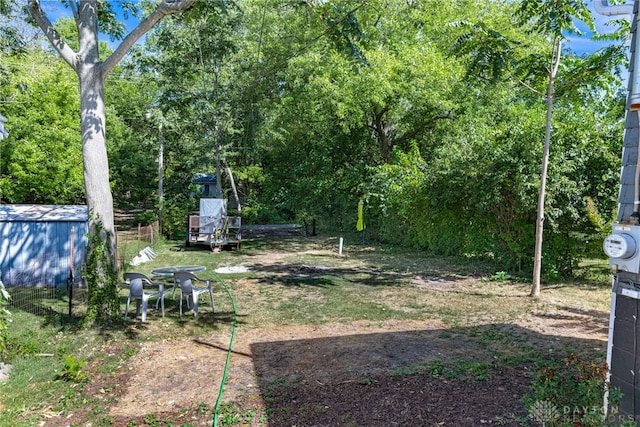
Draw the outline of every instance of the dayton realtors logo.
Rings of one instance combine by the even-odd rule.
[[[559,409],[552,403],[548,401],[537,401],[534,403],[529,411],[529,416],[535,421],[540,422],[544,426],[551,424],[560,419],[561,413]]]
[[[549,401],[543,400],[539,400],[534,403],[529,410],[529,418],[539,423],[544,427],[550,427],[555,425],[559,422],[565,423],[568,422],[577,425],[582,425],[586,416],[593,420],[594,419],[600,420],[608,425],[617,425],[630,423],[634,423],[635,418],[631,415],[625,415],[618,413],[616,408],[612,408],[605,416],[602,406],[577,407],[572,408],[568,406],[558,407]]]

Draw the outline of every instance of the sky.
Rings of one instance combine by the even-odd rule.
[[[565,46],[575,53],[579,55],[591,53],[605,46],[608,42],[600,41],[602,42],[594,41],[589,39],[590,33],[584,24],[578,23],[578,27],[587,34],[580,36],[568,34]],[[51,20],[55,22],[60,16],[71,16],[70,10],[61,5],[60,0],[41,0],[41,4],[43,9],[48,15]],[[614,28],[606,23],[612,20],[624,18],[624,16],[604,16],[596,13],[593,5],[594,1],[600,0],[586,0],[595,20],[597,30],[601,33],[611,33]],[[113,8],[130,31],[137,25],[138,19],[130,16],[125,20],[119,7]],[[112,42],[106,37],[105,41],[114,47],[119,42]],[[631,4],[634,0],[627,0]],[[629,15],[628,19],[632,19]]]
[[[592,53],[598,49],[606,46],[607,42],[589,40],[591,34],[585,24],[577,23],[579,28],[586,33],[584,38],[574,35],[567,35],[568,41],[566,45],[568,47],[575,53],[579,55],[586,53]],[[594,0],[588,0],[588,6],[591,11],[595,21],[596,30],[600,33],[611,33],[616,28],[606,23],[613,20],[625,18],[625,16],[604,16],[597,13],[593,5]],[[632,19],[632,16],[626,16],[627,19]],[[632,3],[630,0],[628,3]]]
[[[606,45],[606,42],[596,42],[591,40],[587,37],[581,37],[573,35],[568,35],[568,42],[566,46],[579,55],[585,53],[590,53]],[[48,15],[53,22],[63,15],[70,16],[70,11],[60,4],[60,0],[41,0],[41,4],[43,9]],[[622,18],[620,17],[609,17],[597,14],[593,5],[594,0],[587,0],[590,9],[595,19],[596,27],[599,32],[611,32],[612,28],[606,24],[609,20]],[[125,20],[119,8],[115,7],[116,12],[119,14],[119,18],[126,23],[128,29],[132,30],[139,21],[135,18],[130,16],[128,20]],[[583,25],[578,25],[584,32],[589,30]],[[632,3],[632,0],[627,0],[628,3]]]
[[[43,10],[52,22],[54,22],[62,16],[72,17],[71,10],[66,7],[58,0],[41,0],[40,3]],[[129,32],[138,24],[139,20],[136,18],[129,15],[127,20],[123,15],[121,7],[114,6],[114,10],[117,15],[119,20],[125,23]],[[117,5],[116,1],[111,4]]]

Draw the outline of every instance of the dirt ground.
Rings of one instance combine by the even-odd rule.
[[[236,336],[224,394],[224,402],[235,402],[246,408],[260,407],[266,415],[268,407],[276,410],[267,417],[268,423],[256,416],[242,425],[335,426],[339,425],[380,426],[403,425],[483,425],[527,415],[519,399],[528,391],[529,372],[497,370],[488,381],[458,380],[444,380],[423,375],[391,375],[428,360],[467,359],[480,349],[465,337],[441,338],[443,327],[439,322],[412,324],[401,322],[389,322],[376,327],[365,324],[333,324],[310,327],[291,327],[274,330],[239,331]],[[143,349],[130,377],[125,374],[128,385],[118,404],[112,408],[111,414],[123,423],[142,414],[155,413],[165,418],[181,409],[205,404],[212,409],[217,397],[230,337],[215,336],[206,339],[153,344]],[[270,402],[264,402],[265,395],[270,395]],[[295,408],[309,407],[301,412]]]
[[[484,345],[462,329],[457,330],[437,319],[421,321],[354,322],[258,329],[246,329],[239,327],[235,336],[221,406],[234,404],[234,412],[219,420],[219,425],[258,426],[522,426],[528,414],[521,400],[528,392],[533,373],[530,366],[507,366],[503,363],[496,363],[480,376],[459,374],[447,375],[433,371],[433,363],[455,361],[480,362],[497,358],[491,345]],[[197,426],[212,425],[212,412],[219,395],[231,334],[223,334],[149,343],[140,349],[135,358],[126,358],[116,372],[101,373],[97,366],[87,366],[92,378],[87,391],[99,399],[101,395],[117,396],[108,410],[116,426],[150,425]],[[573,340],[601,351],[606,345],[608,320],[605,315],[558,306],[555,312],[533,313],[513,323],[493,325],[488,333],[496,334],[496,328],[521,336],[525,344],[544,346],[550,352],[559,351]],[[46,425],[58,426],[81,425],[86,416],[81,410],[63,420],[53,415]],[[120,345],[100,349],[113,354],[123,353],[127,350]],[[433,283],[419,282],[415,286],[433,286]],[[557,343],[548,337],[558,337]]]
[[[528,416],[521,399],[529,390],[531,371],[526,367],[508,368],[496,367],[482,380],[466,377],[446,378],[411,372],[412,367],[434,360],[478,360],[492,357],[490,349],[481,347],[467,336],[442,334],[446,327],[438,322],[397,322],[393,321],[374,326],[363,322],[247,331],[239,330],[235,338],[222,402],[234,402],[245,416],[235,425],[258,426],[444,426],[519,425]],[[117,426],[125,426],[137,419],[142,426],[146,421],[142,414],[155,414],[159,420],[172,420],[179,425],[211,425],[211,411],[218,397],[230,336],[209,336],[201,339],[151,343],[120,369],[117,382],[122,385],[120,397],[110,410]],[[594,332],[593,323],[583,322],[584,328],[577,331],[575,316],[539,323],[536,327],[548,334],[556,331],[560,335],[577,334],[606,343],[605,325]]]

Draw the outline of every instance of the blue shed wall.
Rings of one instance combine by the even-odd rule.
[[[19,286],[52,286],[61,287],[66,286],[70,277],[72,229],[74,255],[73,259],[74,275],[74,285],[81,281],[81,271],[85,258],[87,243],[87,221],[45,220],[19,220],[4,221],[0,219],[0,278],[6,287]]]

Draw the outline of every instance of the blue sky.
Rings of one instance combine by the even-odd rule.
[[[591,35],[585,25],[581,25],[578,22],[578,27],[585,32],[587,37],[579,37],[574,35],[568,35],[569,42],[566,44],[571,50],[577,54],[591,53],[602,47],[606,46],[608,42],[599,42],[590,40],[588,36]],[[596,28],[599,33],[611,33],[616,28],[610,25],[607,25],[607,22],[617,19],[625,18],[624,16],[604,16],[596,13],[593,4],[593,0],[589,0],[588,5],[594,18]],[[631,19],[631,16],[627,16],[626,18]]]
[[[41,0],[41,6],[44,11],[52,22],[54,22],[61,17],[64,16],[72,17],[71,10],[61,4],[60,0]],[[129,15],[127,20],[124,18],[121,7],[117,6],[117,2],[111,2],[114,6],[114,10],[118,16],[119,20],[126,23],[129,32],[139,23],[138,19]]]
[[[606,46],[607,42],[597,42],[589,39],[588,29],[583,25],[579,25],[580,29],[588,33],[586,37],[581,37],[574,35],[567,35],[568,41],[565,46],[577,54],[591,53],[600,48]],[[70,10],[61,5],[60,0],[41,0],[42,8],[53,22],[62,16],[71,16]],[[612,26],[607,26],[607,22],[613,19],[619,19],[623,16],[609,17],[597,14],[593,6],[594,0],[587,0],[595,20],[597,30],[602,33],[612,32]],[[128,20],[125,21],[119,8],[115,7],[116,12],[119,14],[119,18],[125,22],[130,32],[138,23],[138,19],[130,16]],[[110,43],[109,39],[104,40]]]
[[[570,35],[568,37],[569,41],[566,45],[573,51],[579,54],[592,52],[606,45],[606,42],[596,42],[591,40],[587,37],[581,37]],[[41,4],[43,9],[48,15],[53,22],[63,15],[67,16],[71,16],[70,10],[61,5],[60,0],[41,0]],[[591,11],[595,19],[596,25],[599,32],[611,32],[611,28],[605,24],[609,21],[620,17],[609,17],[600,15],[595,12],[593,5],[593,0],[587,0]],[[130,16],[125,22],[129,30],[133,29],[138,22],[138,19]],[[114,8],[119,15],[120,19],[124,21],[120,8],[116,7]],[[582,30],[586,31],[585,27],[581,26]]]

